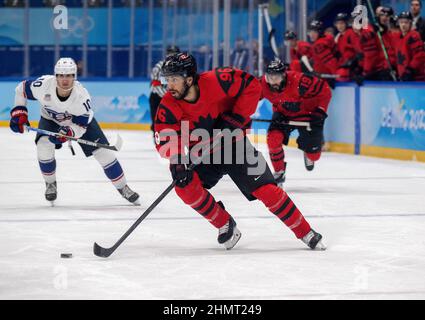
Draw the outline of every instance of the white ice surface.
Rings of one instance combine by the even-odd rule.
[[[224,251],[216,241],[217,231],[205,220],[189,208],[172,192],[146,219],[109,259],[93,256],[92,247],[95,241],[104,246],[111,246],[171,182],[167,165],[160,161],[153,147],[151,136],[146,132],[119,132],[125,142],[118,155],[131,187],[141,194],[142,207],[134,207],[126,203],[106,178],[95,159],[85,159],[77,145],[77,156],[72,157],[66,146],[57,152],[58,201],[53,208],[44,199],[44,184],[38,168],[33,134],[18,135],[5,128],[0,128],[0,299],[425,299],[425,164],[388,160],[325,152],[312,173],[304,169],[301,151],[287,148],[288,173],[285,188],[314,228],[323,234],[328,250],[324,252],[311,251],[258,202],[248,202],[227,177],[212,190],[217,200],[222,200],[242,231],[242,239],[232,251]],[[74,254],[72,259],[60,259],[62,252]]]

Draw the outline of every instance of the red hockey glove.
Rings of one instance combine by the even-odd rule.
[[[65,126],[60,128],[58,132],[59,134],[67,136],[74,137],[75,135],[74,131],[69,127]],[[49,139],[52,143],[57,144],[61,144],[67,141],[68,140],[64,137],[54,136],[50,136]]]
[[[24,131],[24,125],[30,126],[30,124],[28,121],[28,111],[26,107],[24,106],[17,106],[12,109],[10,113],[11,117],[10,122],[10,126],[11,130],[17,133],[23,133]]]

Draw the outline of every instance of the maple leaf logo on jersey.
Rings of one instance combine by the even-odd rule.
[[[397,62],[399,65],[403,65],[405,60],[406,60],[406,56],[404,55],[400,52],[398,52],[397,58]]]
[[[411,45],[418,41],[418,39],[416,37],[412,36],[408,38],[407,43],[409,45]]]
[[[194,129],[201,128],[207,130],[209,133],[211,137],[213,132],[215,121],[209,113],[207,117],[204,117],[200,116],[197,122],[193,121]]]

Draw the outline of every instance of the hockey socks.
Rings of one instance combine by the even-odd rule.
[[[38,140],[37,145],[37,155],[40,169],[44,179],[46,183],[52,183],[56,181],[56,163],[54,155],[55,153],[55,145],[49,141],[47,136],[43,136]]]
[[[297,238],[303,238],[311,229],[309,224],[290,198],[282,189],[273,184],[269,184],[262,186],[253,192],[254,196],[265,204],[267,208],[283,222],[286,226],[292,230]]]
[[[92,153],[95,158],[101,165],[106,175],[117,189],[122,189],[127,183],[123,170],[119,162],[112,151],[104,149],[98,149]]]
[[[283,171],[285,169],[284,166],[284,158],[285,156],[284,151],[282,146],[284,139],[284,133],[278,130],[272,130],[268,132],[267,137],[267,141],[269,152],[270,158],[275,172]]]
[[[194,172],[192,181],[186,186],[184,188],[176,187],[175,190],[177,194],[184,202],[190,206],[217,228],[223,227],[229,220],[230,216],[227,212],[214,198],[202,185],[198,174]]]

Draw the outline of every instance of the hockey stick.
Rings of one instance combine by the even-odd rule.
[[[269,4],[263,4],[262,7],[264,17],[266,24],[267,29],[269,34],[268,39],[269,44],[274,54],[276,59],[280,58],[279,57],[279,52],[276,44],[275,35],[276,30],[272,27],[271,21],[269,13]]]
[[[178,181],[174,180],[161,194],[146,210],[135,222],[115,244],[111,248],[106,248],[102,247],[95,242],[93,248],[93,252],[96,256],[106,258],[110,256],[121,244],[134,230],[150,213],[168,194],[175,186]]]
[[[282,125],[293,126],[302,127],[306,127],[307,131],[311,131],[311,127],[310,122],[298,121],[289,121],[280,123],[278,123]],[[252,119],[253,121],[258,122],[265,122],[269,123],[273,122],[273,120],[265,119]]]
[[[110,256],[121,244],[134,230],[152,211],[170,192],[175,186],[178,181],[174,180],[172,182],[161,194],[145,211],[133,224],[121,237],[112,247],[106,248],[102,247],[95,242],[93,247],[93,251],[95,255],[101,257],[106,258]],[[207,156],[211,153],[207,153],[202,156],[198,158],[196,162],[191,164],[188,168],[188,170],[192,170]],[[214,138],[215,141],[212,146],[210,150],[214,150],[216,146],[220,143],[222,135],[220,134]]]
[[[377,32],[377,33],[381,46],[382,49],[390,71],[391,76],[394,82],[397,82],[397,78],[395,72],[392,67],[391,62],[390,62],[388,53],[385,47],[381,33],[378,29]],[[377,23],[374,11],[370,0],[367,0],[368,5],[369,9],[371,12],[372,19],[374,24],[376,25]]]
[[[75,141],[81,144],[83,144],[91,146],[98,148],[103,148],[115,151],[119,151],[121,149],[123,142],[122,138],[118,135],[117,136],[117,140],[115,144],[113,145],[109,145],[103,144],[96,142],[85,140],[78,138],[68,136],[53,132],[37,128],[34,128],[29,126],[25,126],[26,130],[28,131],[32,131],[36,132],[40,134],[56,137],[60,137],[65,138],[68,140]]]
[[[303,55],[301,58],[301,61],[309,71],[311,75],[321,78],[326,79],[336,79],[340,78],[340,75],[336,74],[323,74],[315,72],[309,61],[307,56]]]

